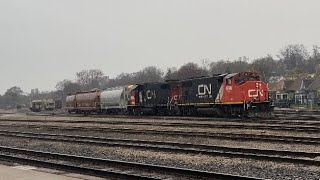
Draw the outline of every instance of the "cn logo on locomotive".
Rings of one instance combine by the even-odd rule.
[[[212,96],[212,86],[210,83],[209,85],[205,84],[202,84],[198,85],[198,97],[201,98],[211,98]]]
[[[155,90],[151,91],[153,90],[147,90],[146,95],[148,100],[149,99],[156,98],[156,94]]]
[[[258,97],[260,93],[260,96],[264,96],[262,91],[258,89],[252,89],[248,90],[248,97]]]

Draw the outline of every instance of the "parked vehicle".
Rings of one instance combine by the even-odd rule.
[[[274,107],[283,108],[290,108],[290,102],[288,100],[284,100],[280,99],[282,100],[275,100],[274,103]]]

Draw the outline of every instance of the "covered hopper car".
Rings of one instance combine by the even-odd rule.
[[[137,87],[137,85],[127,85],[129,86],[125,86],[110,88],[106,89],[102,91],[100,97],[101,113],[108,114],[123,114],[127,113],[130,96],[131,91]]]
[[[83,92],[77,92],[76,94],[72,95],[68,95],[66,98],[66,110],[70,113],[74,112],[79,113],[84,113],[86,114],[94,112],[100,112],[100,98],[101,90],[97,89],[94,89],[94,90]]]

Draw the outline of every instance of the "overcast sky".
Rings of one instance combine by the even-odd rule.
[[[169,67],[178,67],[188,62],[199,62],[204,58],[214,61],[222,59],[235,59],[241,56],[247,56],[251,59],[264,56],[268,54],[276,55],[280,49],[286,45],[300,43],[310,48],[314,45],[320,45],[320,0],[315,0],[0,0],[0,94],[4,93],[7,89],[13,86],[19,86],[27,93],[33,88],[38,88],[42,90],[54,90],[56,83],[62,79],[75,79],[75,73],[84,69],[97,68],[103,70],[105,74],[114,77],[122,72],[134,72],[151,65],[157,66],[165,70]]]

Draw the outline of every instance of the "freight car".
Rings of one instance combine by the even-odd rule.
[[[55,101],[52,99],[44,99],[43,101],[42,99],[43,105],[43,109],[46,110],[53,111],[55,108]]]
[[[128,101],[129,103],[130,95],[131,91],[137,87],[137,85],[127,85],[129,86],[125,86],[110,88],[106,89],[101,92],[100,101],[101,109],[101,113],[106,114],[126,114],[128,109]]]
[[[60,99],[56,100],[55,100],[54,104],[55,102],[55,109],[61,109],[62,107],[62,100]]]
[[[34,112],[39,112],[43,110],[52,111],[55,109],[55,101],[52,99],[44,99],[42,100],[34,100],[30,102],[29,109]]]
[[[94,90],[83,92],[77,92],[76,94],[72,95],[68,95],[66,98],[66,110],[70,113],[74,112],[77,113],[82,114],[80,113],[88,114],[94,112],[100,112],[101,108],[100,107],[100,98],[101,90],[97,89],[94,89]]]
[[[40,112],[42,108],[42,104],[43,104],[42,100],[34,100],[30,102],[29,109],[34,112]]]
[[[75,99],[76,95],[68,95],[66,98],[66,104],[65,109],[70,113],[77,112],[76,105],[76,103]]]

